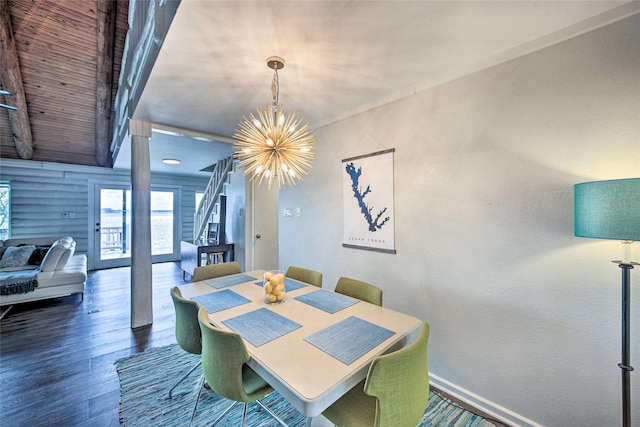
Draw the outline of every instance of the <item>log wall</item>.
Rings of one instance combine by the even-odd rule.
[[[0,181],[10,182],[11,188],[11,237],[34,237],[71,235],[77,242],[77,252],[92,255],[89,245],[89,233],[92,229],[93,218],[90,218],[90,202],[92,183],[115,183],[120,184],[130,182],[130,171],[105,168],[69,165],[31,161],[0,159]],[[182,223],[181,236],[175,237],[182,240],[193,240],[193,221],[195,209],[195,193],[204,191],[209,179],[189,176],[151,173],[151,186],[177,186],[181,188],[182,198],[180,202]],[[76,218],[63,218],[63,212],[73,212]]]

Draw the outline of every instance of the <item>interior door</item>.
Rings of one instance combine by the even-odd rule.
[[[279,194],[277,186],[269,189],[265,183],[258,188],[254,182],[248,184],[247,192],[251,196],[246,198],[248,206],[246,211],[252,214],[247,215],[248,229],[252,232],[246,233],[247,247],[251,248],[250,253],[251,257],[247,256],[247,270],[266,269],[277,269],[279,265]]]

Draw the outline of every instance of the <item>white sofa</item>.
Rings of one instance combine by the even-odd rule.
[[[75,254],[75,241],[70,237],[59,238],[55,237],[40,237],[38,238],[17,238],[0,241],[0,249],[3,253],[0,259],[0,272],[12,272],[37,269],[37,285],[34,290],[24,293],[15,293],[8,295],[0,295],[0,306],[10,305],[19,303],[59,297],[79,293],[83,296],[87,277],[87,259],[85,254]],[[15,265],[21,264],[28,249],[20,250],[16,248],[34,246],[41,251],[37,255],[45,254],[39,265]],[[33,258],[36,254],[32,253],[32,260],[39,261],[37,256]],[[22,256],[21,260],[16,260]]]

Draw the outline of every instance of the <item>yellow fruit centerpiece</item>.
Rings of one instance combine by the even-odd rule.
[[[285,299],[285,277],[283,273],[279,271],[266,271],[264,275],[263,289],[264,293],[264,302],[268,304],[274,304],[283,302]]]

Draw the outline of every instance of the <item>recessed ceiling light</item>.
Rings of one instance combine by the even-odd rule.
[[[182,162],[180,160],[176,159],[168,158],[166,158],[162,160],[163,163],[173,165],[178,165]]]

